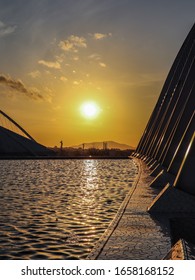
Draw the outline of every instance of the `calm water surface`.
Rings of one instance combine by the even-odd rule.
[[[131,160],[22,160],[4,161],[0,160],[0,204],[1,208],[0,215],[0,259],[85,259],[93,247],[96,242],[104,232],[115,215],[121,203],[130,189],[137,173],[137,169]]]

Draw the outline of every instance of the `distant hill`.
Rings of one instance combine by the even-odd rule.
[[[105,141],[103,142],[96,142],[88,143],[84,143],[84,148],[87,149],[93,148],[98,149],[103,149],[103,143],[107,142],[107,148],[110,149],[117,149],[124,150],[131,149],[135,149],[135,148],[126,144],[123,144],[112,141]],[[81,145],[73,146],[71,147],[73,148],[82,148],[83,146],[83,144],[79,144]]]

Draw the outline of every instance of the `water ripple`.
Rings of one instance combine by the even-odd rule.
[[[131,186],[137,172],[136,168],[131,160],[28,160],[13,161],[0,161],[1,178],[0,189],[0,202],[1,206],[0,221],[0,259],[85,259],[96,242],[101,236],[106,229],[116,213],[121,203],[124,199]]]

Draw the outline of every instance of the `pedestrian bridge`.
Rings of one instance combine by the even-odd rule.
[[[161,211],[195,211],[195,209],[190,209],[189,205],[182,200],[182,203],[174,203],[174,195],[179,194],[187,193],[194,198],[195,194],[195,131],[195,77],[195,24],[194,24],[183,44],[171,68],[163,87],[156,105],[146,127],[135,152],[134,156],[145,162],[151,170],[151,174],[154,178],[150,187],[165,187],[161,193],[148,210],[152,212]],[[166,197],[170,199],[168,204],[167,201]]]
[[[40,144],[36,142],[34,138],[20,125],[14,120],[4,112],[0,109],[0,158],[17,158],[44,156],[51,155],[51,150],[50,152],[47,148]]]

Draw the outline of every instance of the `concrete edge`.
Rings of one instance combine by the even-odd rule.
[[[195,244],[192,243],[187,241],[188,240],[183,239],[182,241],[184,254],[184,259],[187,260],[195,260],[195,253],[194,255],[195,249]]]
[[[168,183],[167,184],[161,191],[154,199],[150,205],[147,210],[150,213],[158,212],[163,213],[191,213],[189,214],[195,213],[195,197],[192,195],[174,187]]]
[[[180,238],[172,247],[171,249],[163,259],[164,260],[194,260],[195,258],[194,252],[195,246],[195,245],[182,238]]]
[[[121,204],[116,214],[106,230],[97,242],[94,247],[89,254],[86,259],[87,260],[93,260],[97,259],[100,254],[107,243],[109,239],[119,223],[131,198],[137,186],[141,176],[142,172],[142,165],[139,159],[133,158],[133,160],[134,164],[138,166],[138,173],[129,192]]]
[[[185,260],[186,258],[185,259],[184,244],[183,239],[179,239],[171,248],[169,252],[167,254],[163,259],[164,260]]]

